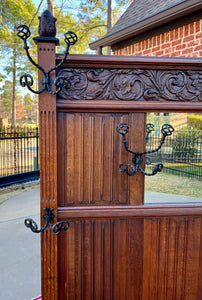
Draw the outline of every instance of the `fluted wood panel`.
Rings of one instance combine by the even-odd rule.
[[[127,153],[122,142],[122,137],[116,130],[116,126],[120,123],[127,123],[130,127],[128,135],[129,143],[131,148],[137,151],[143,151],[145,143],[145,129],[144,131],[145,121],[144,114],[138,114],[127,113],[123,114],[99,113],[58,113],[58,202],[60,206],[91,205],[122,204],[143,204],[143,189],[144,181],[141,173],[129,178],[126,174],[119,171],[119,163],[132,163],[132,155]],[[142,131],[137,129],[143,127]]]
[[[57,157],[56,138],[57,140],[56,133],[56,113],[53,111],[43,111],[43,109],[40,113],[40,119],[42,124],[40,127],[40,138],[41,136],[40,143],[41,144],[40,151],[40,173],[41,183],[40,181],[41,187],[41,197],[43,206],[50,207],[54,206],[56,208],[55,202],[57,195],[57,174],[53,173],[57,170],[57,161],[55,158]]]
[[[105,300],[109,299],[111,300],[140,299],[141,294],[142,278],[143,228],[143,220],[102,220],[91,221],[93,220],[71,222],[69,231],[65,234],[59,237],[59,252],[65,254],[66,258],[59,261],[59,277],[60,291],[59,300],[65,300],[81,299],[92,300],[101,299]]]
[[[93,300],[101,299],[106,300],[129,300],[180,299],[195,300],[202,299],[201,288],[202,283],[200,266],[202,257],[201,238],[201,217],[167,217],[157,218],[104,219],[91,219],[71,221],[69,230],[59,237],[59,253],[64,258],[59,261],[59,270],[60,300],[84,299]]]
[[[44,207],[50,208],[50,207],[54,208],[54,215],[57,216],[57,163],[56,159],[57,155],[56,138],[56,112],[51,107],[47,106],[46,111],[41,104],[40,119],[40,178],[41,206],[41,216],[45,215],[44,214]],[[58,284],[57,279],[57,236],[53,234],[50,230],[48,230],[41,233],[41,261],[42,283],[42,294],[44,298],[56,300],[58,292],[57,291]],[[45,221],[42,216],[41,222],[43,227]]]
[[[40,185],[41,219],[41,225],[44,226],[45,222],[43,217],[44,213],[44,208],[53,208],[55,217],[54,222],[57,222],[57,134],[56,111],[56,97],[45,91],[39,95],[39,109],[40,137]],[[41,274],[42,298],[49,300],[58,300],[57,263],[57,236],[52,233],[48,228],[47,230],[41,233]],[[55,44],[50,42],[50,43],[44,42],[38,42],[38,63],[46,70],[54,66],[55,56]],[[42,82],[43,74],[39,70],[39,89],[42,89]],[[55,71],[50,74],[53,82],[55,78]]]
[[[201,241],[201,218],[193,217],[191,218],[185,217],[171,218],[156,218],[145,220],[144,235],[144,247],[143,294],[143,299],[169,299],[167,300],[173,299],[177,300],[184,299],[194,300],[202,299],[202,295],[200,289],[202,283],[202,279],[200,276],[201,254],[202,256]]]

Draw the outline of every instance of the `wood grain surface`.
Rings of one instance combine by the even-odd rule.
[[[44,300],[147,300],[151,299],[174,300],[202,300],[202,241],[201,237],[202,213],[202,206],[197,204],[189,205],[144,205],[144,175],[138,171],[136,175],[130,177],[119,171],[119,163],[131,163],[132,155],[125,150],[121,135],[117,133],[116,126],[120,123],[127,123],[130,128],[127,136],[129,148],[139,152],[145,151],[146,111],[193,111],[202,112],[200,77],[202,59],[137,58],[73,55],[68,57],[63,67],[52,75],[52,79],[63,71],[69,77],[68,70],[76,74],[91,70],[86,78],[90,79],[90,86],[78,95],[73,89],[67,92],[64,97],[51,95],[46,92],[40,95],[39,109],[40,121],[40,157],[41,179],[41,217],[44,213],[43,207],[53,207],[56,217],[53,222],[69,220],[70,228],[56,236],[48,229],[41,234],[42,274],[42,296]],[[56,56],[54,45],[42,44],[39,47],[39,64],[48,69],[61,60],[61,55]],[[146,100],[146,89],[137,101],[130,98],[143,86],[148,89],[153,75],[155,79],[152,84],[158,83],[158,87],[152,86],[153,93],[158,92],[160,96]],[[105,86],[96,93],[96,89],[112,76],[115,69],[120,75],[118,79]],[[172,98],[165,100],[163,93],[172,87],[175,91]],[[72,81],[77,90],[80,83],[73,75]],[[125,99],[120,98],[119,88],[115,83],[121,84],[121,97],[126,93]],[[143,70],[141,80],[138,80],[137,70]],[[179,96],[180,82],[184,84],[182,92]],[[149,74],[147,83],[145,74]],[[91,90],[94,96],[88,96]],[[124,72],[128,77],[124,80]],[[197,74],[195,82],[193,75]],[[40,74],[39,82],[43,79]],[[189,94],[193,91],[193,98]]]

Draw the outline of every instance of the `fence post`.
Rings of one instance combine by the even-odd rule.
[[[40,155],[40,192],[41,214],[41,225],[44,226],[45,222],[43,217],[44,213],[44,208],[54,208],[55,222],[57,219],[57,149],[56,126],[56,96],[46,90],[39,94],[39,109]],[[49,230],[41,233],[41,251],[42,299],[55,300],[57,299],[58,290],[57,281],[58,283],[57,248],[57,236]],[[55,66],[56,47],[59,43],[58,39],[52,36],[48,28],[54,25],[55,19],[53,16],[47,22],[43,28],[39,26],[39,33],[46,34],[35,38],[34,39],[37,44],[38,50],[38,63],[46,72]],[[44,84],[41,82],[48,79],[44,78],[44,74],[39,70],[38,76],[39,90],[43,88]],[[55,71],[51,71],[49,80],[54,83],[55,75]],[[46,22],[45,17],[45,11],[40,18]],[[52,84],[51,89],[55,90]]]

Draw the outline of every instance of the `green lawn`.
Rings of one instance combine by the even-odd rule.
[[[179,176],[167,174],[159,173],[154,176],[150,176],[150,177],[145,176],[145,189],[149,191],[159,192],[166,193],[181,195],[196,197],[198,197],[202,198],[202,182],[196,179],[187,178]]]
[[[169,163],[165,162],[164,164],[163,162],[164,167],[162,171],[163,174],[168,174],[179,175],[177,176],[183,175],[184,177],[193,178],[195,177],[195,175],[200,175],[202,176],[202,163],[193,164],[179,163]],[[151,173],[151,170],[154,164],[152,164],[147,166],[147,168]],[[200,177],[198,176],[198,179],[201,178],[202,181],[202,177]]]

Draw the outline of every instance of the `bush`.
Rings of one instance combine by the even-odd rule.
[[[190,127],[184,127],[177,132],[176,133],[172,142],[173,150],[173,156],[181,160],[184,160],[189,161],[189,160],[194,158],[194,157],[197,153],[197,148],[195,148],[196,141],[198,136],[198,130],[194,129]]]
[[[188,122],[189,126],[194,127],[192,128],[196,128],[200,130],[202,129],[202,115],[190,114],[188,117]]]

